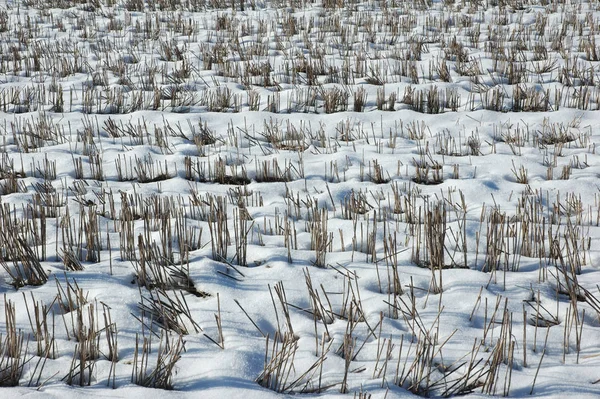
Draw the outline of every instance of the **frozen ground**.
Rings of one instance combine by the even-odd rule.
[[[0,292],[3,296],[0,324],[0,383],[3,397],[149,397],[264,398],[287,395],[368,398],[427,396],[596,397],[600,396],[600,280],[598,243],[600,218],[600,158],[595,152],[600,133],[600,45],[600,3],[593,1],[526,2],[324,1],[259,2],[94,0],[0,1]]]

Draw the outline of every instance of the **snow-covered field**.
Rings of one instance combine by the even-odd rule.
[[[0,295],[0,381],[2,397],[144,397],[266,398],[287,395],[365,398],[428,396],[600,397],[600,230],[600,159],[595,150],[600,134],[600,1],[353,1],[58,0],[0,1]]]

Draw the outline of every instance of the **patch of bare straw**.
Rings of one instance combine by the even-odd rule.
[[[279,393],[291,394],[298,393],[320,393],[328,387],[321,386],[321,381],[322,365],[326,358],[332,341],[325,347],[320,356],[305,370],[297,370],[294,365],[294,361],[298,348],[298,342],[292,335],[286,334],[282,337],[276,333],[274,339],[270,340],[268,334],[265,341],[265,358],[263,370],[255,380],[259,385]]]
[[[6,212],[5,216],[9,218],[2,218],[2,221],[9,224],[4,226],[0,234],[0,240],[5,244],[3,254],[0,254],[0,264],[9,275],[12,280],[11,284],[16,288],[27,285],[38,286],[47,283],[47,274],[40,262],[38,257],[22,235],[18,230],[10,226],[10,210],[7,208],[2,208],[1,212]]]
[[[26,357],[27,341],[23,332],[17,329],[16,318],[16,312],[14,303],[8,299],[4,294],[5,312],[5,328],[6,332],[4,337],[0,336],[0,386],[5,387],[14,386],[18,386],[22,377],[24,372],[24,368],[28,361]]]
[[[140,300],[138,307],[140,313],[140,317],[134,315],[135,318],[139,320],[144,328],[146,328],[155,335],[158,336],[156,330],[157,328],[174,332],[180,335],[186,335],[193,331],[197,333],[201,331],[201,328],[195,321],[184,294],[176,291],[166,291],[160,288],[156,287],[144,295],[140,288]]]
[[[159,348],[156,352],[156,361],[153,365],[153,367],[149,366],[152,350],[151,339],[144,336],[141,338],[136,334],[136,342],[134,353],[131,381],[133,384],[149,388],[154,388],[168,390],[174,389],[173,377],[176,371],[176,365],[185,349],[185,342],[181,335],[174,336],[167,332],[163,331],[160,336]]]

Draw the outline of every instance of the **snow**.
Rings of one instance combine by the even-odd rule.
[[[595,150],[600,134],[598,84],[582,85],[581,76],[569,87],[559,75],[576,64],[596,79],[600,61],[588,59],[584,39],[597,37],[598,4],[588,1],[542,6],[525,2],[522,9],[435,1],[422,10],[414,3],[357,2],[329,10],[320,3],[262,1],[233,12],[230,5],[171,11],[133,10],[137,1],[64,2],[2,1],[10,30],[0,30],[0,191],[1,195],[0,276],[0,353],[5,362],[15,361],[7,354],[11,303],[15,310],[15,331],[24,333],[27,362],[16,387],[3,387],[4,397],[264,398],[298,394],[304,397],[414,397],[414,376],[423,376],[421,395],[439,396],[454,392],[456,379],[480,373],[467,397],[477,398],[491,395],[594,398],[600,396],[600,301],[599,281],[600,159]],[[546,49],[553,71],[538,73],[532,49],[520,50],[527,73],[521,86],[509,82],[486,46],[493,46],[493,30],[539,41]],[[183,271],[196,290],[190,289],[179,274],[163,293],[186,309],[177,316],[184,335],[162,327],[139,309],[161,290],[138,275],[145,262],[160,269]],[[152,371],[167,336],[172,347],[180,337],[185,345],[173,370],[171,390],[141,387],[132,380],[144,338],[152,342],[147,371]],[[10,246],[30,248],[49,278],[44,285],[13,286]],[[78,374],[69,385],[82,343],[74,337],[77,325],[96,328],[99,355],[86,361],[92,378],[80,387]],[[454,36],[467,48],[469,61],[480,64],[479,87],[467,73],[460,75],[457,54],[446,56],[451,79],[444,83],[435,69]],[[453,89],[459,98],[456,112],[446,103],[440,113],[417,112],[404,96],[409,89],[426,93],[434,87],[448,99]],[[259,384],[259,376],[285,343],[296,350],[281,366],[288,391],[280,394]],[[34,302],[45,306],[55,357],[40,356],[35,330]],[[512,101],[517,86],[528,90],[527,97],[549,90],[548,111],[517,112]],[[431,270],[436,242],[426,238],[436,215],[444,215],[441,269]],[[422,39],[422,59],[413,61],[420,82],[401,74],[401,52],[412,51]],[[347,105],[326,114],[325,97],[334,88],[348,93]],[[67,270],[64,263],[69,234],[83,270]],[[332,68],[311,81],[301,57]],[[44,184],[55,191],[59,207],[35,205],[50,200],[40,193]],[[108,359],[110,325],[116,326],[117,360]],[[565,54],[550,46],[565,20]],[[496,89],[506,96],[494,112],[484,98]],[[362,88],[368,97],[363,112],[354,111],[355,93]],[[229,107],[210,103],[227,88],[231,93]],[[271,68],[240,78],[238,72],[268,64]],[[481,28],[478,45],[467,45],[475,24]],[[226,244],[220,249],[215,230],[228,228]],[[193,236],[188,252],[178,240],[181,231]],[[70,308],[66,296],[80,293],[86,300]],[[540,19],[547,15],[546,37],[536,36]],[[23,188],[8,189],[10,168]],[[577,90],[589,90],[589,102],[577,104]],[[176,46],[183,54],[164,61],[166,50]],[[62,111],[53,102],[59,85],[63,91]],[[98,241],[86,234],[86,225],[95,223]],[[155,256],[171,246],[173,257],[167,261]],[[36,47],[43,65],[37,70],[26,67],[36,59]],[[226,221],[220,225],[215,209],[226,208]],[[46,98],[24,100],[30,89]],[[344,82],[344,67],[350,61],[351,76]],[[205,128],[214,142],[200,142]],[[249,180],[247,185],[228,184],[236,178]],[[392,24],[399,23],[397,36],[389,36]],[[402,20],[417,21],[403,32]],[[177,73],[188,66],[191,71],[181,79]],[[254,94],[261,100],[256,108],[250,104]],[[337,35],[344,26],[348,43]],[[385,85],[372,84],[376,77],[386,80]],[[218,169],[229,179],[218,182]],[[433,23],[446,20],[445,31]],[[505,11],[506,25],[496,24]],[[495,370],[497,381],[485,383]],[[48,213],[43,226],[39,211]]]

